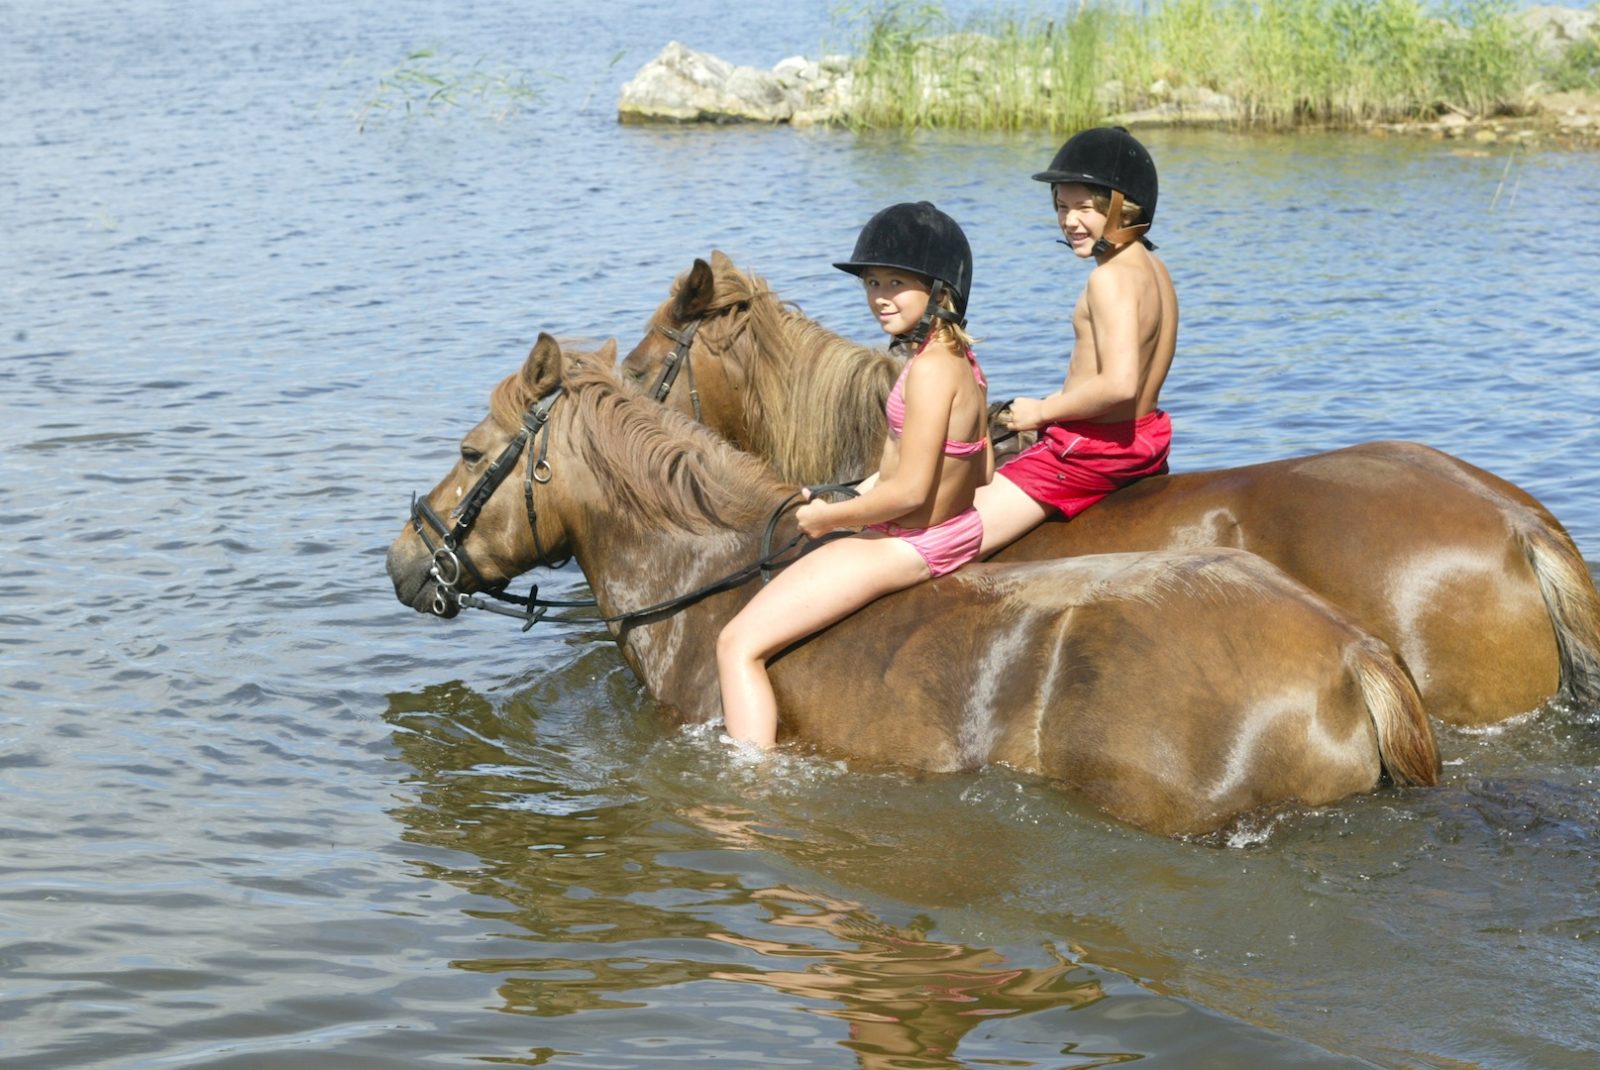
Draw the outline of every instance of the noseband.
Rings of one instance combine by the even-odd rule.
[[[693,413],[696,422],[702,422],[700,399],[695,383],[690,352],[694,336],[702,320],[696,319],[689,322],[679,331],[659,324],[657,329],[676,343],[675,347],[665,359],[657,379],[650,391],[650,396],[659,403],[664,403],[669,395],[679,371],[686,368],[688,372],[688,382]]]
[[[466,605],[470,596],[457,589],[464,573],[469,574],[484,593],[496,599],[526,605],[527,628],[535,621],[534,596],[524,599],[504,594],[505,582],[489,584],[466,551],[465,542],[482,510],[526,449],[527,455],[523,486],[527,516],[540,564],[546,561],[538,526],[532,485],[548,483],[552,474],[547,458],[549,441],[548,426],[551,409],[562,391],[559,387],[523,413],[523,425],[458,506],[450,512],[455,524],[447,526],[425,500],[413,494],[410,523],[432,555],[431,575],[436,583],[432,611],[441,617],[452,604]]]

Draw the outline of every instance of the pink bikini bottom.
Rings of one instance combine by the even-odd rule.
[[[976,558],[982,545],[983,535],[982,520],[976,509],[970,506],[965,510],[934,526],[919,529],[902,527],[892,522],[868,525],[868,528],[902,540],[914,548],[924,559],[933,577],[945,575]]]

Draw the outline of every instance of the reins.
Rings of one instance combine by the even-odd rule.
[[[782,515],[804,494],[844,493],[855,496],[854,484],[827,484],[792,493],[773,510],[763,533],[761,554],[757,559],[697,589],[639,609],[602,616],[550,616],[548,610],[596,607],[596,600],[556,600],[539,598],[537,582],[524,597],[505,592],[506,583],[489,584],[465,550],[465,541],[485,505],[516,464],[520,455],[527,450],[524,498],[536,554],[535,567],[561,568],[571,557],[549,563],[538,530],[533,484],[548,484],[554,474],[548,459],[550,412],[562,391],[559,387],[525,412],[521,428],[451,514],[456,522],[448,528],[424,499],[413,494],[410,523],[432,555],[431,575],[435,583],[432,611],[442,617],[452,604],[522,619],[524,632],[543,619],[559,623],[627,623],[681,608],[711,595],[738,586],[759,574],[766,583],[775,568],[785,566],[794,559],[784,557],[809,538],[800,531],[775,550],[771,544]],[[464,571],[479,584],[483,596],[457,589]],[[693,323],[677,339],[684,348],[693,337]],[[440,539],[436,545],[426,529],[431,529]],[[835,538],[831,535],[813,541],[819,543]]]
[[[769,548],[777,523],[801,494],[795,492],[783,501],[769,517],[763,539],[763,553],[759,558],[720,578],[689,592],[640,608],[610,615],[588,616],[552,616],[547,613],[548,608],[582,608],[596,606],[595,600],[571,601],[539,599],[535,583],[526,598],[502,593],[488,592],[493,598],[527,607],[521,612],[505,608],[471,594],[458,592],[456,600],[461,607],[479,609],[524,619],[523,632],[542,619],[557,623],[626,624],[685,607],[713,594],[739,586],[759,574],[766,583],[775,567],[787,566],[794,559],[783,556],[804,542],[822,543],[849,534],[841,532],[813,540],[798,532],[775,551]],[[814,493],[854,492],[853,486],[845,484],[828,484],[809,489]]]
[[[991,403],[988,408],[988,423],[992,426],[999,415],[1009,409],[1015,399],[1002,402]],[[1016,430],[1008,430],[998,435],[991,435],[991,446],[996,448],[1003,442],[1019,437],[1023,432]]]

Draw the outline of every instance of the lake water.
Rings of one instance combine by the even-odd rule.
[[[1055,243],[1045,190],[1029,180],[1061,138],[618,126],[616,90],[670,38],[754,66],[844,43],[823,0],[739,6],[624,0],[587,11],[556,4],[58,2],[0,5],[0,388],[0,520],[13,570],[0,584],[0,1064],[24,1068],[525,1066],[1064,1067],[1594,1067],[1600,1034],[1600,710],[1555,710],[1489,734],[1444,733],[1445,785],[1288,815],[1219,844],[1175,843],[1127,830],[1005,770],[934,779],[858,773],[792,756],[762,771],[733,762],[709,733],[667,731],[599,628],[424,619],[396,603],[382,565],[412,490],[430,486],[538,331],[632,343],[675,275],[718,247],[836,330],[872,339],[853,281],[829,268],[877,207],[926,196],[963,221],[977,255],[971,318],[997,398],[1056,381],[1083,272]],[[1164,396],[1177,424],[1177,469],[1235,465],[1389,436],[1427,441],[1521,484],[1561,516],[1592,563],[1599,554],[1600,156],[1336,136],[1281,139],[1152,130],[1164,186],[1156,232],[1184,302],[1180,356]],[[463,70],[520,70],[539,99],[501,119],[499,95],[443,113],[360,113],[410,51],[427,47]]]

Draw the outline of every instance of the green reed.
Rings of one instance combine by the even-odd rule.
[[[1151,106],[1184,91],[1207,90],[1233,98],[1240,124],[1271,127],[1427,118],[1449,109],[1480,115],[1519,107],[1528,86],[1551,75],[1538,69],[1540,56],[1514,16],[1510,0],[1277,0],[1165,0],[1134,10],[1130,0],[1079,0],[1057,18],[1000,12],[977,17],[957,27],[935,0],[882,0],[856,13],[863,30],[848,122],[865,127],[1063,128],[1097,122],[1117,113]],[[1585,69],[1575,62],[1564,76],[1581,82]]]
[[[1421,116],[1436,104],[1434,50],[1442,28],[1413,0],[1225,0],[1173,0],[1156,14],[1158,40],[1176,78],[1190,79],[1235,99],[1246,124],[1278,126],[1309,122],[1340,123],[1379,118]]]
[[[1143,50],[1121,45],[1126,18],[1104,7],[1084,7],[1054,19],[995,16],[956,27],[937,3],[893,0],[870,10],[855,76],[849,121],[856,126],[954,126],[983,129],[1010,128],[1092,121],[1107,107],[1100,91],[1111,70],[1112,58],[1106,47],[1121,48],[1129,67]]]
[[[481,59],[463,68],[432,49],[419,49],[408,54],[403,62],[379,77],[377,86],[359,107],[355,116],[360,130],[378,116],[393,113],[409,119],[463,109],[500,121],[539,100],[539,92],[528,85],[524,75],[506,68],[489,66]]]

